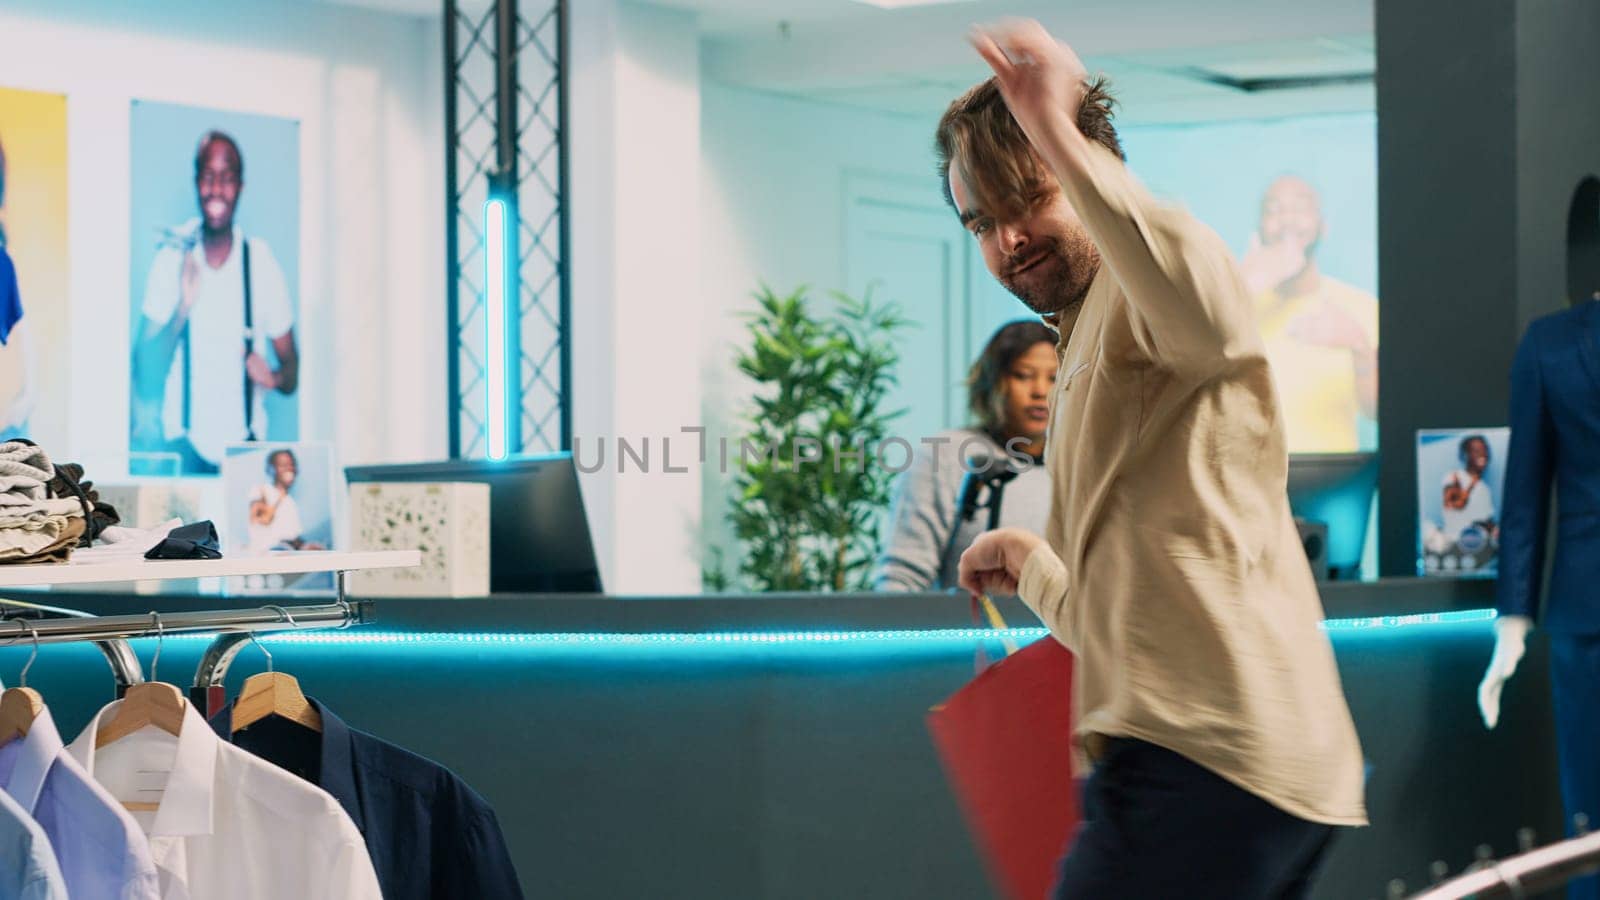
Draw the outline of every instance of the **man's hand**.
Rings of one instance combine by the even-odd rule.
[[[1053,38],[1036,20],[1008,19],[997,24],[975,28],[969,36],[971,43],[994,71],[997,83],[1011,113],[1035,147],[1044,146],[1053,130],[1065,125],[1075,130],[1077,111],[1083,95],[1086,70],[1081,61],[1069,47]]]
[[[270,525],[275,517],[276,507],[268,503],[263,499],[258,499],[251,502],[249,506],[249,516],[251,523],[259,525]]]
[[[246,366],[247,374],[254,383],[267,389],[272,390],[278,388],[278,376],[264,357],[259,354],[252,352],[246,358]]]
[[[193,253],[186,253],[184,257],[180,281],[180,301],[178,309],[174,317],[174,322],[180,324],[187,321],[198,296],[199,266]]]
[[[959,564],[959,586],[975,595],[992,594],[1009,596],[1017,593],[1022,568],[1033,551],[1048,544],[1037,535],[1019,528],[1003,528],[981,534],[962,555]]]
[[[1248,288],[1252,294],[1259,294],[1285,283],[1303,271],[1308,263],[1309,246],[1303,242],[1286,239],[1264,244],[1258,232],[1251,235],[1249,245],[1240,263],[1240,269]]]
[[[1354,318],[1330,302],[1324,302],[1289,322],[1284,333],[1292,339],[1314,346],[1363,353],[1371,350],[1371,342],[1366,332]]]

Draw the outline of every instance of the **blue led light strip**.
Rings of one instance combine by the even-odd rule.
[[[1338,619],[1326,619],[1322,624],[1323,630],[1331,632],[1364,631],[1411,628],[1421,626],[1463,624],[1493,621],[1498,614],[1495,609],[1475,609],[1469,610],[1404,615]]]
[[[984,639],[1006,637],[1018,642],[1035,640],[1047,634],[1045,628],[1013,628],[1002,631],[970,628],[935,630],[723,632],[689,633],[652,632],[646,633],[584,633],[404,632],[356,630],[273,634],[260,636],[263,641],[315,644],[461,644],[567,646],[601,645],[618,646],[790,646],[796,645],[894,643],[912,642],[931,645],[952,643],[969,644]]]
[[[272,633],[261,635],[262,641],[331,645],[381,645],[386,644],[481,645],[552,647],[606,646],[623,647],[773,647],[820,645],[914,644],[927,646],[968,645],[980,640],[1006,638],[1022,644],[1044,637],[1048,632],[1042,626],[996,630],[981,628],[939,629],[758,631],[687,633],[659,632],[633,633],[597,632],[403,632],[362,629]],[[1449,612],[1325,620],[1321,627],[1332,634],[1363,633],[1376,634],[1426,630],[1430,627],[1492,622],[1497,614],[1491,608]],[[172,635],[165,640],[210,640],[211,634]]]

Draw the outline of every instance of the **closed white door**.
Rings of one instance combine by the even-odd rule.
[[[889,409],[907,409],[892,431],[914,444],[918,438],[967,423],[964,382],[970,359],[967,239],[954,214],[944,205],[931,178],[918,180],[884,175],[851,173],[846,180],[846,276],[849,293],[859,298],[870,286],[874,300],[894,302],[915,325],[901,332],[898,386],[889,399]]]

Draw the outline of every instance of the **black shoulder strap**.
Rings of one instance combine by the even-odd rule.
[[[244,350],[246,359],[254,349],[254,340],[252,306],[252,285],[250,259],[250,250],[248,239],[241,235],[243,280]],[[246,425],[246,439],[253,442],[257,440],[252,420],[254,384],[246,367],[243,380],[244,394],[244,418]]]
[[[243,287],[244,309],[244,324],[247,331],[251,330],[253,326],[252,311],[252,286],[250,256],[250,249],[247,239],[241,238],[242,245]]]

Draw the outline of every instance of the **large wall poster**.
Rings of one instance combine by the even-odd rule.
[[[1378,350],[1376,116],[1363,113],[1176,126],[1129,127],[1123,134],[1130,167],[1156,195],[1179,201],[1220,234],[1236,254],[1256,304],[1257,317],[1278,384],[1291,452],[1349,452],[1376,448],[1377,354]]]
[[[57,458],[66,453],[69,375],[71,371],[69,348],[67,134],[66,98],[61,95],[0,88],[0,441],[24,436],[34,440]]]
[[[216,475],[228,445],[243,441],[296,441],[299,437],[299,124],[293,120],[135,100],[131,110],[130,450],[130,471],[136,474]]]

